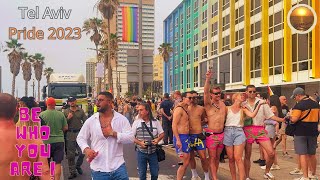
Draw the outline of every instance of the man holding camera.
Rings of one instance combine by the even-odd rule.
[[[139,115],[137,120],[135,120],[132,126],[132,130],[135,136],[134,141],[136,145],[139,173],[139,180],[146,180],[147,163],[149,163],[150,170],[151,176],[151,180],[158,180],[158,175],[159,167],[158,160],[156,152],[156,146],[159,142],[164,136],[164,132],[161,125],[159,121],[154,120],[152,114],[151,107],[147,103],[143,103],[137,106],[137,110]]]
[[[68,100],[69,107],[64,111],[64,114],[67,119],[67,121],[69,129],[67,130],[66,139],[67,156],[70,175],[68,179],[72,179],[77,177],[77,171],[80,175],[84,173],[83,172],[81,168],[82,162],[83,164],[84,154],[82,154],[81,150],[76,141],[77,136],[83,124],[87,118],[87,117],[82,109],[83,108],[78,107],[76,103],[76,98],[72,97],[69,97]],[[78,158],[76,164],[75,161],[75,157],[76,149],[79,153]]]

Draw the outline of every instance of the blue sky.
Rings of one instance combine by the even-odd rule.
[[[91,50],[87,50],[87,48],[93,48],[93,43],[90,42],[89,37],[82,33],[82,36],[80,40],[46,40],[50,33],[48,30],[49,27],[73,27],[82,27],[84,20],[93,17],[100,17],[97,12],[93,7],[97,0],[77,0],[75,4],[74,0],[19,0],[0,0],[1,5],[0,8],[0,47],[4,46],[9,37],[9,27],[14,27],[19,30],[25,28],[30,29],[34,27],[39,30],[43,30],[45,39],[43,40],[19,40],[19,42],[23,44],[29,54],[41,53],[46,57],[45,62],[45,67],[52,67],[56,72],[63,73],[81,73],[85,75],[85,62],[96,54]],[[170,13],[182,0],[155,0],[155,47],[158,47],[162,43],[163,35],[163,21]],[[2,66],[2,88],[3,92],[11,93],[11,88],[12,74],[10,73],[9,64],[6,53],[0,51],[0,66]],[[41,17],[44,12],[46,7],[56,10],[62,7],[67,10],[72,9],[71,14],[69,19],[42,19]],[[17,7],[27,7],[30,9],[36,9],[37,5],[39,8],[40,19],[21,19],[21,11]],[[18,89],[18,96],[24,96],[24,83],[21,71],[16,80],[16,89]],[[46,84],[44,76],[41,82],[41,87]],[[33,94],[31,86],[29,88],[29,95]]]

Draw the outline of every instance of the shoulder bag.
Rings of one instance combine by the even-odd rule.
[[[311,108],[308,113],[302,118],[297,121],[296,123],[291,123],[288,119],[286,122],[287,125],[285,129],[285,134],[289,136],[294,136],[294,135],[296,128],[296,124],[298,121],[302,121],[304,119],[310,114],[311,110]]]
[[[244,126],[249,126],[253,124],[253,118],[248,118],[244,119]],[[259,103],[259,100],[255,105],[253,110],[254,112],[257,107]]]
[[[164,160],[165,160],[165,152],[162,148],[162,146],[157,144],[156,147],[156,152],[158,160],[158,162],[160,162]],[[143,127],[144,125],[149,134],[152,138],[153,139],[155,139],[153,135],[150,131],[148,127],[147,128],[146,123],[143,123]],[[150,123],[151,131],[153,131],[152,124],[152,120],[150,120]]]

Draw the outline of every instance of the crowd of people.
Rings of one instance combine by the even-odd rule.
[[[182,180],[189,165],[194,180],[200,178],[196,169],[196,156],[200,158],[205,180],[211,179],[216,180],[222,152],[224,151],[229,160],[229,166],[232,180],[250,180],[252,145],[255,141],[260,147],[260,158],[254,162],[259,163],[264,172],[260,178],[271,179],[275,178],[271,170],[280,169],[275,151],[277,146],[281,143],[283,156],[290,158],[286,145],[286,128],[295,127],[291,134],[294,138],[294,147],[297,158],[297,168],[289,174],[301,174],[300,180],[311,179],[316,179],[316,154],[318,130],[318,125],[320,114],[318,102],[310,96],[306,95],[304,89],[297,87],[290,98],[294,99],[296,103],[292,108],[288,108],[286,96],[272,95],[268,98],[258,94],[255,86],[247,85],[245,92],[233,93],[231,99],[225,100],[222,96],[222,90],[218,87],[209,88],[212,71],[207,71],[203,99],[194,91],[181,93],[177,91],[171,96],[166,92],[162,98],[143,100],[137,97],[127,98],[114,98],[110,92],[100,92],[94,104],[90,104],[88,115],[77,104],[77,99],[73,97],[67,98],[68,106],[61,111],[56,110],[56,100],[50,97],[46,99],[46,107],[39,115],[41,122],[20,121],[18,110],[21,106],[30,109],[38,106],[33,97],[23,97],[17,101],[13,96],[6,94],[0,94],[0,144],[6,144],[7,148],[0,148],[0,179],[10,179],[10,169],[8,165],[12,160],[21,161],[44,162],[42,177],[27,174],[21,175],[21,179],[49,179],[49,161],[55,161],[55,179],[60,179],[61,173],[61,163],[66,154],[69,171],[69,179],[73,179],[84,173],[81,166],[85,158],[90,163],[91,175],[94,180],[111,179],[129,179],[123,155],[123,145],[134,143],[136,152],[138,173],[141,180],[145,180],[147,176],[147,169],[149,168],[152,180],[158,179],[159,169],[157,150],[159,144],[166,146],[172,146],[181,160],[176,175],[177,179]],[[16,127],[50,126],[50,138],[44,141],[38,140],[21,140],[15,138]],[[16,144],[32,144],[50,144],[50,158],[38,157],[32,160],[27,154],[22,154],[22,158],[17,156]]]

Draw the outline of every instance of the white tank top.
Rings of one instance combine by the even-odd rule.
[[[239,127],[243,127],[243,122],[241,120],[241,114],[243,110],[241,108],[237,113],[233,113],[233,110],[232,112],[231,107],[228,107],[228,112],[227,114],[225,126],[232,126]]]

